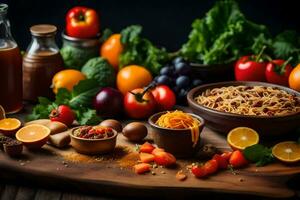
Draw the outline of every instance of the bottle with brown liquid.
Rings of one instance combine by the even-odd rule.
[[[58,48],[55,42],[55,36],[57,29],[56,27],[52,25],[43,24],[32,26],[30,29],[32,36],[32,40],[23,58],[23,99],[34,102],[37,101],[38,97],[41,96],[49,98],[53,98],[54,96],[51,86],[53,76],[59,71],[63,69],[63,61]]]
[[[16,43],[11,34],[9,21],[7,20],[6,16],[8,8],[7,4],[0,4],[0,104],[4,109],[8,113],[14,113],[20,111],[22,108],[22,59],[19,48]]]

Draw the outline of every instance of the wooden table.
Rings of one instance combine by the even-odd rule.
[[[14,167],[5,167],[6,164],[11,164],[9,159],[7,162],[2,163],[0,174],[2,185],[0,185],[1,199],[41,199],[43,196],[43,199],[79,199],[85,197],[91,198],[92,199],[96,197],[90,195],[96,195],[97,197],[101,196],[105,199],[112,199],[107,196],[123,197],[125,196],[131,199],[135,197],[144,196],[152,200],[154,195],[155,196],[167,198],[178,199],[196,194],[210,199],[217,199],[220,197],[223,199],[241,198],[246,199],[265,199],[265,197],[251,196],[246,192],[249,195],[243,195],[243,190],[237,194],[233,195],[224,190],[223,185],[218,189],[202,191],[201,194],[192,190],[183,191],[179,191],[175,188],[172,190],[160,191],[156,190],[143,190],[143,188],[137,188],[134,192],[127,190],[129,188],[123,187],[115,187],[113,192],[109,187],[97,188],[93,188],[94,185],[83,187],[69,180],[61,179],[58,181],[48,177],[47,181],[41,181],[39,174],[34,173],[32,174],[28,174],[16,173],[16,169]],[[273,197],[282,197],[281,193],[287,195],[291,191],[296,191],[295,196],[289,199],[296,199],[300,197],[299,193],[300,189],[300,179],[298,175],[294,175],[290,181],[288,181],[288,188],[292,188],[292,190],[286,190],[283,188],[278,187],[277,182],[284,181],[285,176],[270,178],[273,180],[265,182],[269,185],[274,180],[274,193]],[[193,184],[194,181],[198,181],[193,177],[189,177],[188,184]],[[222,173],[214,178],[216,178],[216,183],[221,181],[217,177],[220,176],[229,176],[223,173]],[[245,171],[250,174],[255,168],[251,167]],[[17,118],[23,118],[24,114],[17,114]],[[255,179],[249,178],[247,181],[255,183]],[[215,140],[214,138],[223,137],[216,135],[209,140]],[[127,170],[126,176],[133,176]],[[31,108],[26,107],[25,113],[27,113]],[[280,174],[285,173],[284,171],[276,171]],[[48,173],[43,173],[43,180],[47,174]],[[211,135],[209,130],[204,133]],[[232,182],[231,188],[235,186],[234,182]],[[249,187],[256,187],[252,183]],[[268,167],[264,170],[268,173]],[[236,179],[240,177],[232,177],[232,179]],[[206,184],[212,184],[209,180]],[[226,188],[231,186],[227,184]],[[210,137],[204,136],[206,139]],[[131,181],[130,177],[127,181]],[[227,148],[225,146],[220,148]],[[122,178],[121,176],[117,178]],[[171,195],[176,193],[176,195]]]

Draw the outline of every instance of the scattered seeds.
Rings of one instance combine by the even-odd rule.
[[[184,174],[185,173],[181,170],[177,172],[176,177],[177,180],[182,181],[186,180],[187,176],[188,175]]]

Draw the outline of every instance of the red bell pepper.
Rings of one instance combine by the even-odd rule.
[[[85,7],[81,7],[77,6],[79,7],[75,7],[68,11],[67,15],[66,16],[66,32],[68,36],[79,38],[91,38],[97,36],[100,30],[100,24],[98,15],[96,11],[92,9]]]
[[[290,57],[287,61],[280,59],[276,60],[272,60],[272,61],[268,63],[266,68],[265,75],[268,82],[285,86],[289,86],[289,76],[290,74],[293,69],[292,66],[288,63],[291,61],[292,57]]]

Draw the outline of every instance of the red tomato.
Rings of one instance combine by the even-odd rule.
[[[258,62],[254,60],[251,60],[251,56],[243,56],[236,62],[235,67],[235,77],[237,81],[264,81],[266,80],[265,77],[266,63],[264,62]]]
[[[71,108],[65,105],[59,105],[57,109],[53,109],[50,114],[49,117],[51,121],[58,121],[63,123],[68,126],[71,126],[73,122],[75,119],[75,114]]]
[[[218,162],[214,159],[210,159],[212,160],[207,161],[204,165],[203,167],[207,175],[214,174],[216,171],[217,173],[218,167]]]
[[[233,152],[229,160],[230,166],[231,164],[233,168],[238,168],[243,167],[248,164],[248,162],[245,158],[241,151],[239,150],[237,150]]]
[[[79,7],[75,7],[68,11],[67,15],[66,16],[66,32],[68,36],[79,38],[89,38],[96,37],[97,35],[100,31],[100,24],[98,15],[96,11],[92,9],[85,7],[81,7],[77,6]]]
[[[268,82],[285,86],[289,86],[289,76],[293,69],[291,65],[287,64],[288,63],[284,60],[272,60],[272,61],[268,63],[265,71],[265,75]]]
[[[152,93],[156,101],[157,105],[158,112],[159,111],[169,110],[173,108],[176,103],[176,97],[174,93],[168,86],[164,85],[158,85],[160,86],[156,86],[152,91]]]
[[[141,144],[139,151],[141,152],[148,153],[152,153],[152,152],[155,148],[153,145],[148,142],[145,142],[142,146]]]
[[[205,169],[203,167],[199,166],[193,166],[191,172],[192,170],[192,173],[196,176],[194,177],[200,178],[205,177],[207,175]]]
[[[139,88],[131,91],[132,92],[127,92],[124,98],[124,107],[126,112],[128,116],[132,118],[139,119],[148,117],[154,112],[156,107],[156,103],[154,98],[151,92],[145,92],[143,89]]]
[[[154,155],[154,159],[155,163],[159,165],[166,166],[166,167],[169,166],[174,165],[176,162],[176,158],[171,154],[166,152],[160,151],[161,152],[156,152]]]
[[[218,164],[218,168],[221,169],[227,169],[229,162],[228,164],[228,160],[225,159],[225,158],[218,154],[215,154],[213,157],[213,159],[217,161]]]

